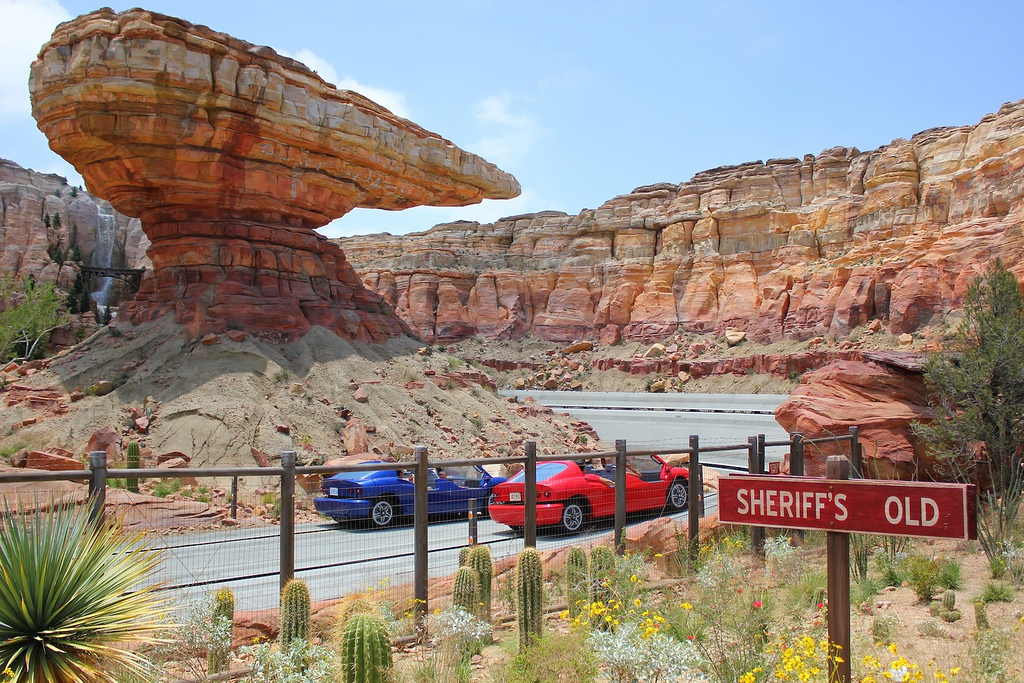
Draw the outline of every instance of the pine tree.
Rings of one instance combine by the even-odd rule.
[[[1004,561],[1024,497],[1024,471],[1019,444],[1024,443],[1024,299],[1016,276],[997,260],[968,287],[964,301],[964,316],[946,353],[931,355],[926,366],[925,379],[934,413],[933,422],[914,424],[915,433],[927,443],[940,462],[958,480],[982,484],[982,508],[978,514],[979,539],[995,572]]]

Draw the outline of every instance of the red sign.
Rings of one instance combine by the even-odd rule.
[[[935,538],[976,539],[976,489],[975,485],[866,480],[837,480],[803,477],[778,477],[731,475],[719,478],[718,513],[722,522],[771,527]]]

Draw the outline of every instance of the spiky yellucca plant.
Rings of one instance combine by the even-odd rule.
[[[145,676],[150,674],[148,663],[131,644],[156,643],[155,629],[164,626],[165,606],[154,585],[146,583],[147,575],[159,565],[160,556],[143,548],[140,534],[126,532],[116,520],[90,521],[90,506],[55,506],[45,511],[10,510],[5,500],[0,547],[0,670],[10,670],[10,680],[28,683],[89,683],[109,680],[111,670],[120,668]]]

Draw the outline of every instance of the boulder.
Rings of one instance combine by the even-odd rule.
[[[357,418],[349,421],[344,428],[343,441],[346,452],[350,455],[354,455],[365,454],[369,452],[368,434],[366,426]]]
[[[643,355],[644,358],[657,358],[663,356],[665,353],[666,349],[665,345],[658,343],[653,343]]]
[[[593,342],[586,340],[578,341],[562,349],[560,353],[567,355],[587,351],[591,351],[593,348]]]
[[[819,369],[804,374],[800,384],[776,411],[776,421],[789,432],[802,432],[806,438],[821,438],[847,434],[853,425],[859,428],[867,475],[879,478],[942,478],[927,450],[913,435],[911,423],[918,420],[929,420],[930,416],[923,379],[923,355],[892,352],[887,353],[865,353],[863,360],[836,360]],[[830,454],[849,454],[849,443],[824,442],[805,450],[805,472],[811,476],[823,475],[825,459]]]
[[[28,451],[23,466],[30,469],[53,471],[83,470],[87,468],[84,463],[73,458],[43,451]]]

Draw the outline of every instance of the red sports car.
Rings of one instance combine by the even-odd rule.
[[[615,516],[615,465],[602,462],[600,466],[572,461],[551,461],[537,464],[537,526],[558,526],[566,532],[578,532],[591,520]],[[659,510],[676,511],[686,507],[688,491],[688,468],[672,467],[656,456],[628,456],[627,461],[626,492],[626,513]],[[491,518],[515,529],[523,528],[525,515],[524,472],[520,473],[494,488],[494,499],[489,508]]]

